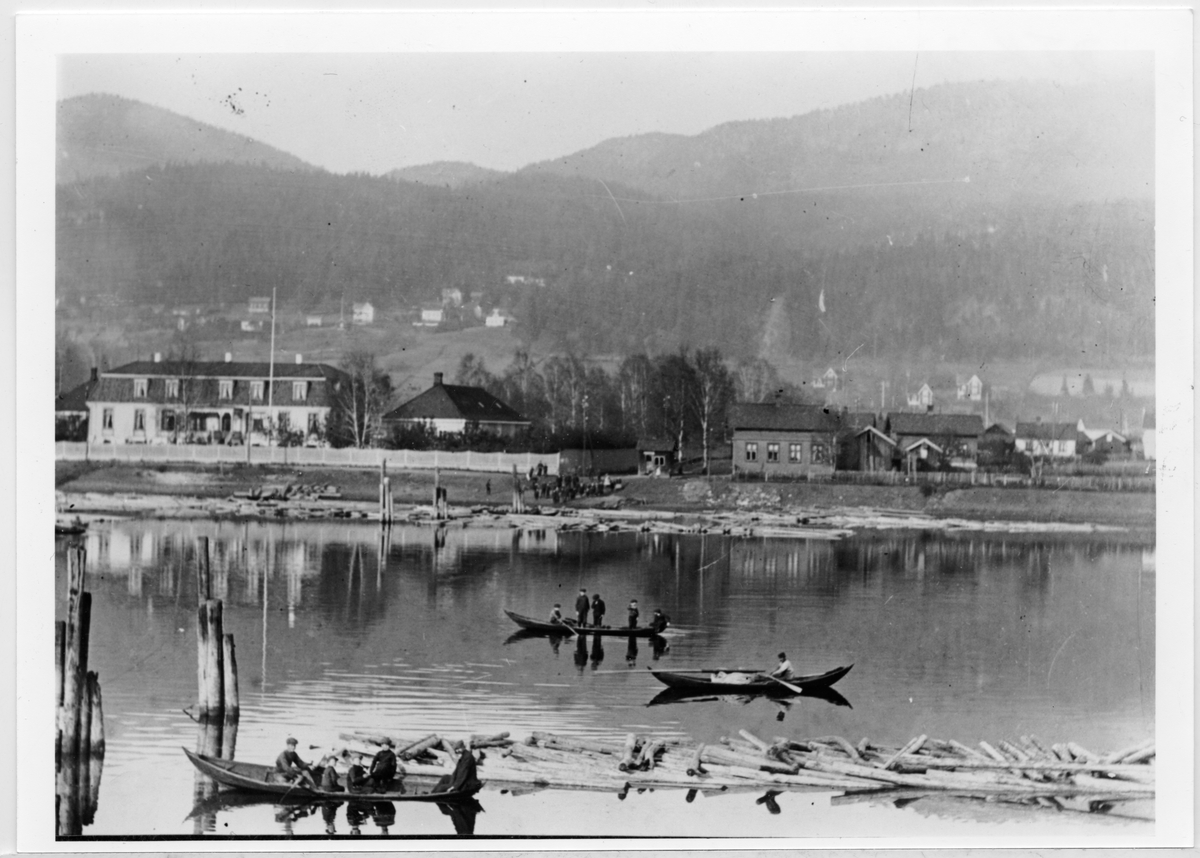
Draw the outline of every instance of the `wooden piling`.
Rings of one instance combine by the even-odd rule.
[[[209,561],[209,538],[203,536],[198,538],[196,549],[197,553],[197,581],[198,601],[212,599],[211,576]]]
[[[82,548],[75,548],[68,556],[68,617],[66,622],[63,676],[63,703],[59,710],[62,740],[61,749],[64,760],[78,757],[79,747],[80,711],[82,705],[87,668],[87,649],[84,643],[89,633],[87,626],[90,616],[90,605],[91,595],[83,590],[85,555]]]
[[[56,621],[55,626],[55,646],[56,696],[55,701],[56,725],[55,758],[57,771],[61,764],[62,752],[62,721],[61,712],[64,694],[64,668],[66,633],[66,621]]]
[[[199,700],[198,705],[198,714],[201,720],[223,718],[224,700],[224,677],[222,633],[222,602],[210,599],[199,606],[197,615]]]
[[[238,719],[240,710],[236,659],[234,638],[232,634],[223,634],[222,638],[223,650],[223,690],[224,716],[227,721]]]

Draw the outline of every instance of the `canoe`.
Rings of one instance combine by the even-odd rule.
[[[220,759],[192,752],[183,747],[184,752],[198,770],[223,786],[232,788],[295,798],[310,798],[314,800],[348,800],[357,799],[381,801],[417,801],[441,803],[451,803],[468,799],[480,789],[432,792],[432,786],[422,792],[410,791],[406,786],[402,792],[395,789],[404,785],[402,780],[393,781],[391,790],[384,792],[360,792],[330,791],[310,788],[299,784],[269,781],[265,778],[274,767]]]
[[[779,682],[765,678],[756,678],[747,683],[718,682],[712,679],[712,675],[720,671],[671,672],[651,670],[652,675],[670,688],[701,693],[719,693],[785,695],[795,696],[795,692]],[[853,665],[836,668],[825,673],[793,677],[786,682],[805,691],[830,687],[851,671]],[[735,672],[752,674],[766,672],[749,670],[725,671],[729,673]]]
[[[564,636],[570,636],[577,633],[603,636],[647,638],[656,636],[656,632],[648,626],[639,626],[634,628],[605,626],[600,628],[590,627],[578,628],[574,620],[566,620],[561,624],[555,624],[525,616],[505,609],[506,615],[524,629],[541,634]]]
[[[55,536],[62,536],[81,535],[87,532],[87,525],[79,524],[63,524],[55,523]]]

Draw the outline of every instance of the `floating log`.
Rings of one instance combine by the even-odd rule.
[[[923,734],[913,739],[898,751],[883,767],[885,770],[890,768],[899,757],[906,754],[916,753],[919,748],[923,745],[927,737]]]
[[[812,740],[812,741],[827,744],[833,744],[840,748],[853,760],[860,761],[861,757],[857,749],[841,736],[829,736]]]
[[[423,751],[432,748],[440,743],[440,737],[436,734],[431,734],[411,744],[396,753],[401,760],[408,760],[416,757]]]
[[[744,739],[764,753],[768,751],[771,745],[746,730],[743,729],[738,732]]]
[[[1067,747],[1075,758],[1085,761],[1090,761],[1097,758],[1096,755],[1074,742],[1068,742]]]
[[[563,750],[572,750],[589,751],[609,755],[618,755],[622,753],[622,748],[597,742],[581,739],[560,736],[555,734],[535,731],[532,735],[535,741],[550,744]]]
[[[687,770],[688,776],[697,776],[706,773],[702,765],[702,755],[706,746],[700,743],[696,749],[692,760]]]
[[[623,755],[619,763],[618,768],[623,772],[628,771],[634,764],[634,759],[637,748],[637,738],[635,734],[629,733],[626,737]],[[514,476],[515,474],[515,464],[514,466]]]

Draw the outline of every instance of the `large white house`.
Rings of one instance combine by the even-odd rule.
[[[373,324],[375,315],[375,309],[370,302],[363,302],[352,304],[352,322],[357,325],[368,325]]]
[[[338,390],[347,382],[344,372],[324,364],[304,363],[298,354],[294,363],[234,362],[227,352],[225,362],[161,360],[160,354],[152,361],[138,361],[101,373],[87,396],[89,444],[241,443],[249,433],[251,443],[267,443],[271,430],[301,432],[307,440],[323,434]]]

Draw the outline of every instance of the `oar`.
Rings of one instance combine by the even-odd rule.
[[[802,688],[793,684],[784,681],[774,676],[767,675],[768,678],[782,685],[797,694],[802,694],[804,693]]]

